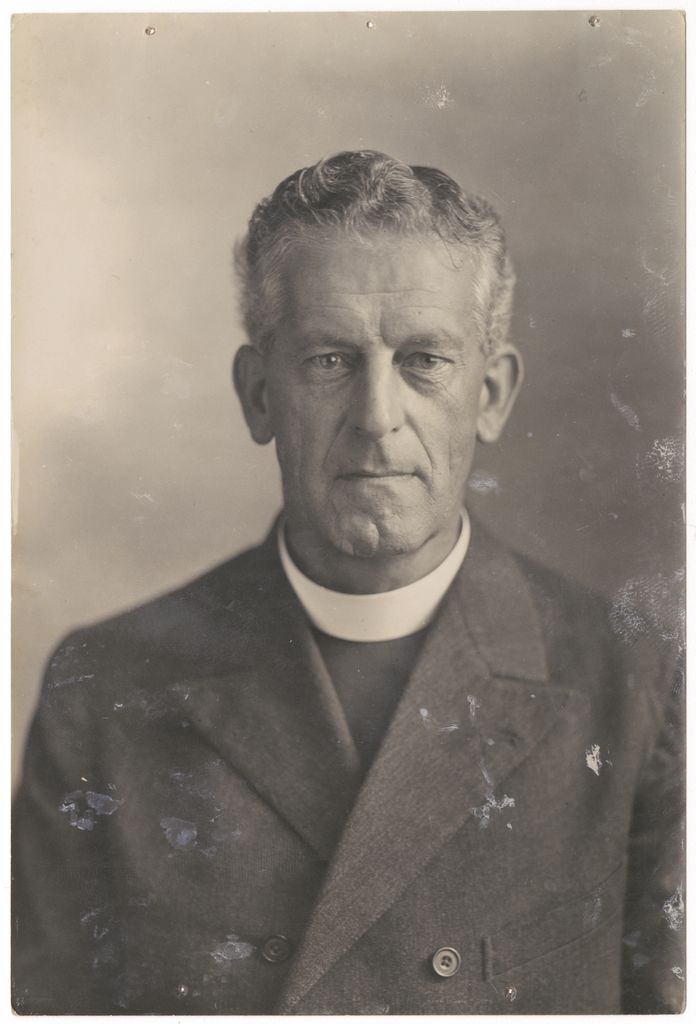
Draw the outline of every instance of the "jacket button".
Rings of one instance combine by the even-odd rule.
[[[183,983],[181,983],[176,986],[175,993],[178,999],[182,999],[186,997],[189,993],[189,986]]]
[[[263,957],[270,963],[279,963],[284,961],[290,956],[291,950],[291,945],[288,939],[281,935],[273,935],[266,940],[261,951]]]
[[[431,961],[433,969],[438,976],[445,978],[456,974],[460,967],[461,963],[461,957],[458,951],[452,947],[442,947],[433,954]]]

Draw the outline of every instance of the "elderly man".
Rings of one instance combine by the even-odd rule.
[[[499,545],[462,504],[476,442],[494,442],[502,431],[522,380],[522,359],[507,337],[514,277],[495,211],[436,169],[408,165],[376,152],[348,152],[292,174],[255,210],[238,256],[249,342],[235,357],[234,381],[254,441],[276,444],[284,495],[283,513],[265,542],[166,597],[68,637],[50,663],[30,740],[15,819],[14,1000],[19,1013],[451,1013],[678,1011],[683,1002],[680,710],[683,690],[666,643],[653,636],[632,645],[614,638],[607,610],[593,595]]]

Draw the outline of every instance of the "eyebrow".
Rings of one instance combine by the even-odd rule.
[[[434,345],[432,346],[458,344],[461,339],[446,329],[433,330],[417,331],[407,337],[403,343],[404,345],[419,344]]]
[[[412,288],[399,288],[379,290],[363,290],[352,292],[345,290],[336,291],[332,294],[339,295],[352,296],[402,294],[407,294],[411,292],[421,292],[425,294],[438,294],[437,289],[430,289],[421,286]]]
[[[356,342],[351,342],[348,338],[343,335],[335,334],[327,334],[323,332],[309,332],[302,332],[300,337],[298,338],[296,347],[301,351],[315,347],[330,347],[354,346]]]
[[[437,330],[427,329],[423,331],[416,331],[399,341],[396,347],[401,348],[408,348],[416,346],[426,346],[434,348],[448,348],[460,346],[462,338],[443,328]],[[314,332],[310,330],[301,334],[297,341],[297,348],[301,351],[316,347],[336,348],[347,347],[360,347],[361,341],[350,338],[349,334],[339,333],[328,333],[321,331]]]
[[[329,303],[324,302],[313,304],[303,304],[298,308],[303,314],[307,311],[320,310],[344,310],[351,313],[356,312],[353,306],[336,303]],[[443,307],[436,303],[432,305],[424,302],[416,302],[411,304],[403,304],[398,307],[402,310],[413,309],[436,309],[441,311]],[[367,294],[389,294],[387,293],[355,293],[360,295]],[[344,293],[349,296],[352,293]]]

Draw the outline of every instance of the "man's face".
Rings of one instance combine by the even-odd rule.
[[[481,408],[485,405],[487,360],[472,312],[476,268],[472,258],[459,256],[456,269],[446,247],[439,240],[420,237],[377,239],[366,246],[336,234],[318,245],[304,244],[291,258],[287,272],[287,309],[271,350],[265,357],[265,404],[270,432],[275,438],[281,471],[289,533],[315,535],[319,547],[361,557],[409,554],[441,535],[455,536],[466,482],[471,466]]]

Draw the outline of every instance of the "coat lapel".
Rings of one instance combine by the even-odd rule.
[[[221,590],[222,607],[217,614],[217,633],[226,637],[219,644],[225,651],[223,671],[177,684],[182,709],[196,730],[323,859],[329,860],[360,785],[361,771],[358,755],[339,703],[302,611],[279,565],[274,532],[260,548],[236,560],[229,591]]]
[[[341,838],[303,942],[277,1008],[278,1012],[301,1012],[301,998],[354,942],[381,916],[442,845],[464,825],[479,827],[507,799],[514,800],[513,770],[541,740],[561,714],[573,714],[578,695],[549,685],[541,629],[528,586],[517,562],[475,524],[469,550],[463,568],[446,597]]]

